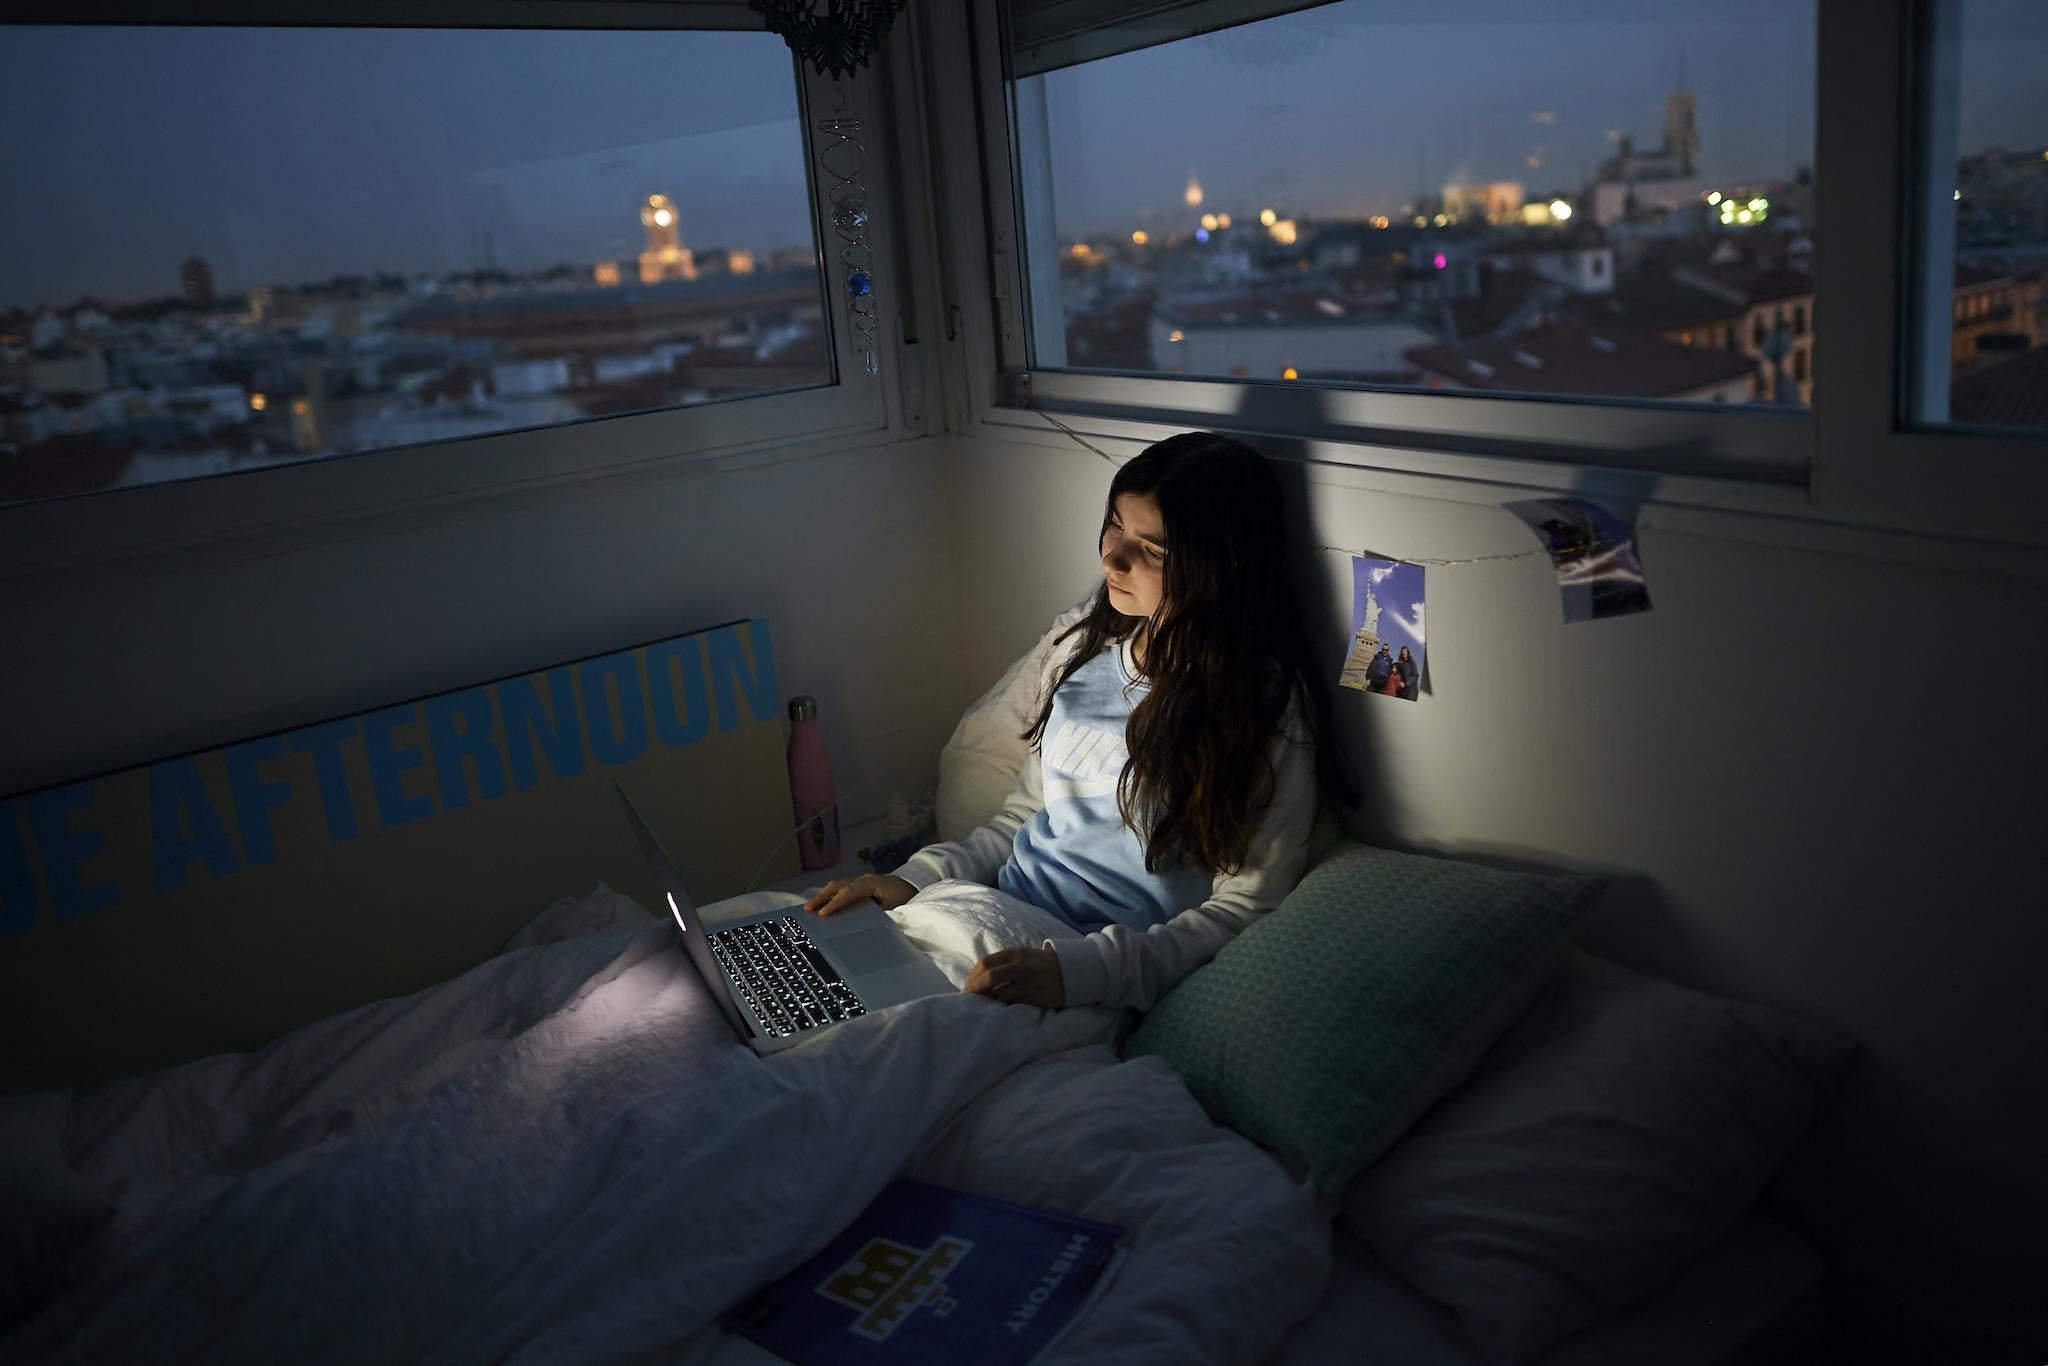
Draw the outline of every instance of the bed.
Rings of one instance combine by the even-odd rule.
[[[685,965],[671,927],[604,887],[554,916],[582,932],[510,950],[447,983],[310,1024],[255,1053],[222,1055],[106,1086],[76,1101],[72,1157],[83,1178],[120,1196],[112,1231],[122,1251],[0,1345],[10,1359],[81,1361],[750,1360],[712,1321],[719,1310],[820,1247],[892,1176],[904,1174],[1127,1225],[1133,1256],[1107,1294],[1056,1350],[1060,1362],[1482,1363],[1454,1316],[1395,1276],[1272,1155],[1210,1120],[1159,1060],[1117,1061],[1107,1011],[1042,1012],[964,997],[933,998],[767,1061],[738,1046]],[[1754,1213],[1707,1257],[1631,1311],[1543,1356],[1546,1366],[1655,1361],[1672,1365],[1816,1360],[1818,1260],[1790,1230]],[[898,918],[950,976],[1012,933],[1001,893],[958,883],[934,886]],[[769,891],[720,903],[710,919],[797,900]]]
[[[787,1054],[761,1060],[737,1042],[687,965],[670,923],[653,921],[509,951],[443,985],[317,1021],[254,1053],[221,1055],[107,1086],[77,1100],[73,1160],[83,1178],[118,1195],[113,1260],[0,1344],[9,1360],[637,1361],[708,1355],[719,1343],[715,1314],[818,1249],[899,1173],[1130,1227],[1132,1256],[1100,1305],[1063,1343],[1064,1361],[1251,1361],[1309,1309],[1327,1268],[1326,1224],[1306,1192],[1254,1146],[1211,1123],[1163,1063],[1121,1064],[1107,1045],[1110,1012],[1013,1009],[961,993],[873,1014]],[[1000,893],[966,884],[939,884],[902,918],[951,975],[1002,932]]]
[[[731,1362],[750,1350],[716,1325],[719,1312],[820,1249],[890,1180],[905,1175],[1125,1226],[1130,1256],[1108,1290],[1047,1358],[1056,1362],[1357,1363],[1728,1366],[1820,1359],[1819,1262],[1795,1233],[1749,1206],[1842,1065],[1835,1044],[1786,1046],[1776,1017],[1702,998],[1667,1032],[1688,1055],[1722,1056],[1735,1038],[1752,1070],[1689,1082],[1683,1108],[1729,1079],[1743,1096],[1782,1073],[1785,1117],[1770,1134],[1697,1137],[1751,1157],[1740,1174],[1683,1170],[1685,1136],[1646,1142],[1667,1057],[1618,1057],[1614,1036],[1643,1037],[1645,1003],[1676,1011],[1679,989],[1551,951],[1509,1002],[1484,1002],[1428,1085],[1388,1113],[1377,1157],[1334,1185],[1312,1151],[1220,1097],[1193,1047],[1156,1039],[1176,997],[1187,1015],[1286,927],[1316,925],[1311,885],[1328,868],[1385,864],[1378,851],[1331,852],[1290,900],[1140,1021],[1094,1007],[1046,1013],[953,994],[873,1013],[793,1051],[763,1060],[736,1042],[679,948],[673,926],[606,884],[527,914],[501,950],[446,980],[300,1023],[260,1048],[215,1054],[82,1091],[66,1105],[61,1165],[74,1235],[56,1281],[0,1341],[6,1360],[139,1363],[205,1360]],[[1608,1265],[1581,1246],[1525,1248],[1491,1301],[1466,1292],[1501,1267],[1473,1260],[1473,1209],[1444,1193],[1493,1186],[1486,1214],[1541,1227],[1543,1207],[1510,1210],[1506,1192],[1561,1193],[1523,1140],[1508,1159],[1486,1146],[1505,1132],[1563,1131],[1552,1102],[1598,1050],[1639,1113],[1590,1117],[1598,1133],[1634,1132],[1625,1156],[1645,1188],[1685,1190],[1688,1235],[1611,1223]],[[977,883],[938,883],[890,914],[956,984],[981,954],[1044,936],[1045,914]],[[1028,655],[969,712],[949,749],[951,820],[972,815],[957,766],[974,724],[1009,725],[1001,713],[1043,656]],[[801,876],[706,907],[707,920],[798,903],[816,881]],[[1611,1185],[1616,1154],[1574,1150],[1560,1169],[1592,1163]],[[1528,1311],[1511,1323],[1490,1312],[1512,1299]]]

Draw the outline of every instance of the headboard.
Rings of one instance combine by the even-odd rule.
[[[768,623],[738,622],[8,798],[0,809],[0,1092],[77,1087],[220,1051],[255,1047],[302,1023],[373,1000],[416,990],[482,961],[547,903],[605,882],[654,908],[654,887],[611,784],[622,779],[702,903],[797,874],[778,687]]]

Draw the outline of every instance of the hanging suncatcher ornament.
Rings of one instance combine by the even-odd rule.
[[[750,8],[763,15],[767,29],[783,37],[797,58],[833,81],[836,113],[816,126],[830,140],[819,143],[817,166],[831,181],[825,192],[830,209],[828,222],[841,244],[839,254],[854,346],[868,374],[878,371],[875,350],[876,319],[872,256],[865,237],[869,224],[860,119],[847,116],[841,80],[866,64],[907,0],[748,0]]]

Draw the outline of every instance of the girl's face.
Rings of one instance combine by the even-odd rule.
[[[1099,549],[1112,608],[1125,615],[1148,618],[1156,613],[1163,599],[1167,533],[1158,504],[1150,494],[1126,493],[1118,496],[1109,524],[1104,530]]]

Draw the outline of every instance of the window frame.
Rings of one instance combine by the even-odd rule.
[[[0,506],[0,580],[173,555],[249,554],[454,515],[450,510],[480,500],[527,498],[568,485],[647,477],[702,463],[721,469],[921,435],[925,420],[915,404],[906,406],[898,345],[916,332],[906,319],[913,304],[899,247],[883,237],[872,244],[877,298],[876,375],[869,375],[852,347],[846,295],[836,276],[836,248],[816,165],[817,122],[832,105],[832,84],[789,56],[797,77],[812,225],[832,346],[834,380],[825,386],[738,395],[695,405],[283,463],[266,467]],[[10,7],[7,24],[441,28],[445,27],[764,31],[763,19],[740,0],[591,0],[421,0],[401,6],[384,0],[331,0],[295,9],[281,21],[274,6],[214,0],[167,21],[144,5],[99,3]],[[844,85],[847,113],[863,121],[864,179],[877,223],[895,221],[896,185],[885,143],[890,128],[876,59]]]
[[[1778,519],[1777,540],[1863,544],[1881,555],[1905,554],[1899,534],[1924,543],[1911,555],[1954,559],[1958,542],[1975,542],[2005,570],[2048,577],[2048,523],[2031,509],[2048,493],[2048,433],[1916,428],[1903,419],[1910,319],[1905,225],[1914,169],[1907,154],[1918,100],[1912,37],[1928,8],[1919,0],[1817,0],[1814,175],[1819,204],[1858,205],[1859,216],[1818,214],[1814,302],[1807,319],[1816,407],[1797,411],[1360,389],[1029,369],[1029,274],[1021,267],[1023,210],[1000,0],[976,0],[927,15],[934,47],[966,42],[974,61],[933,72],[937,155],[948,172],[940,209],[952,300],[979,292],[989,307],[968,309],[949,375],[949,410],[957,430],[1072,448],[1047,418],[1128,449],[1191,425],[1231,431],[1318,463],[1381,473],[1377,486],[1497,502],[1500,487],[1546,489],[1608,484],[1653,500]]]

